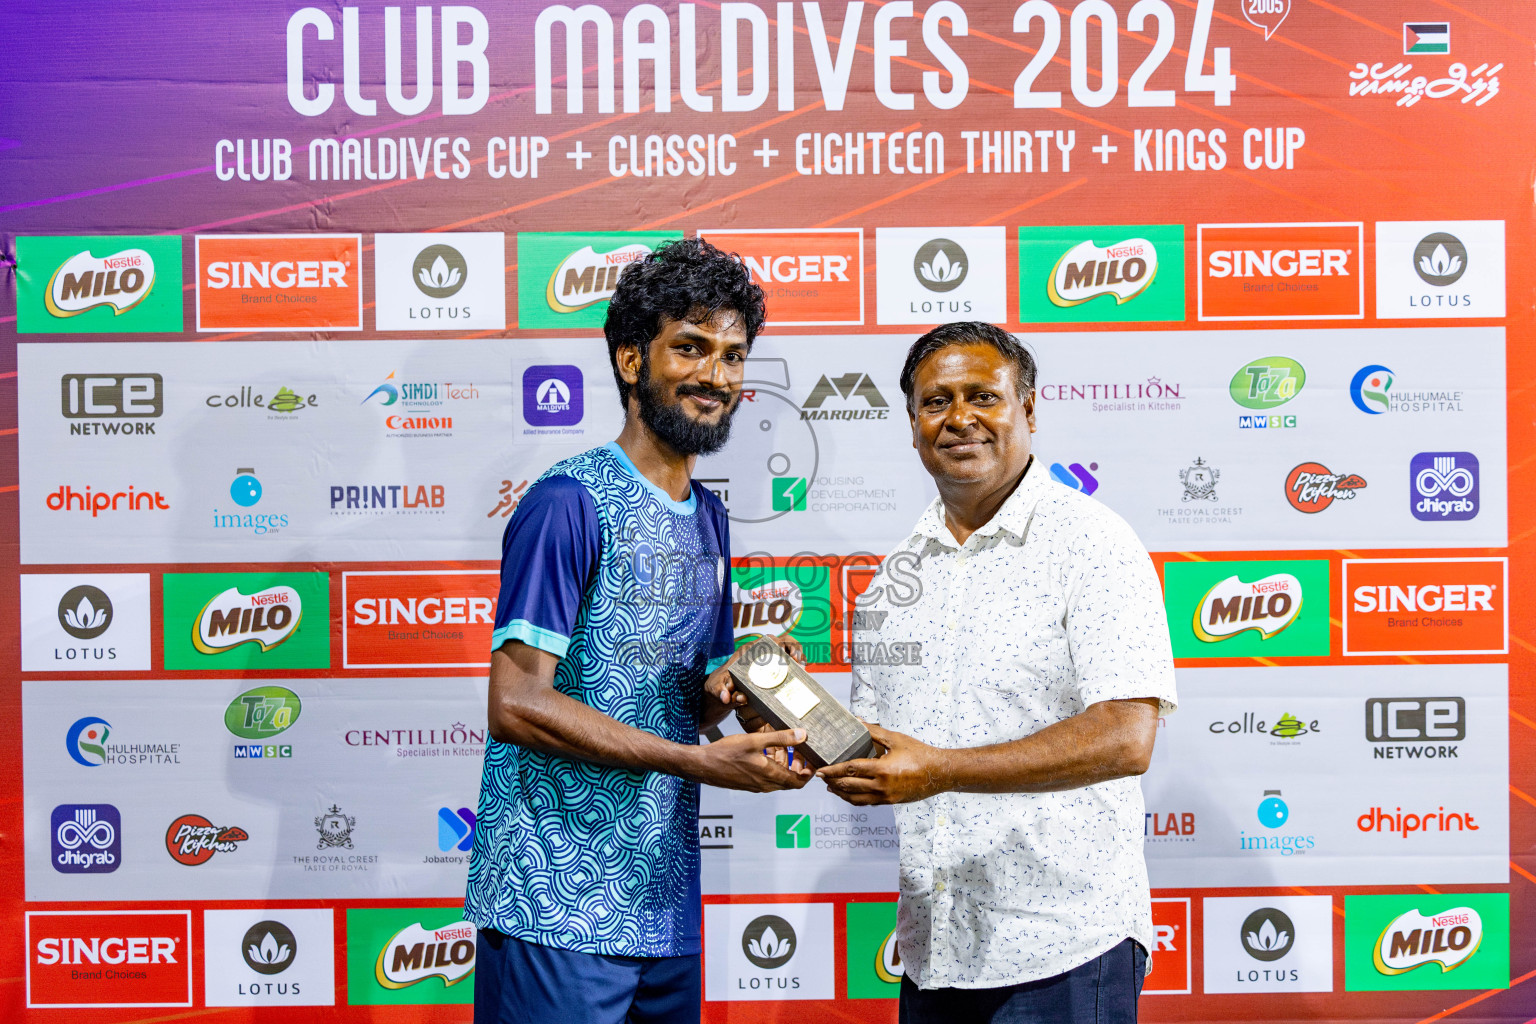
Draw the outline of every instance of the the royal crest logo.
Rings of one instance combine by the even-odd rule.
[[[1373,962],[1378,972],[1385,975],[1402,974],[1432,963],[1438,964],[1445,973],[1462,965],[1477,952],[1483,937],[1483,921],[1476,910],[1463,906],[1426,916],[1415,908],[1394,918],[1382,932],[1373,951]]]
[[[148,296],[155,283],[155,265],[151,254],[140,248],[130,248],[97,258],[88,250],[79,252],[60,265],[49,281],[45,299],[47,310],[56,317],[72,317],[101,306],[109,306],[116,317],[134,308]]]
[[[290,638],[298,628],[302,617],[302,602],[299,592],[291,586],[278,585],[245,595],[237,586],[226,589],[205,604],[193,624],[193,645],[203,654],[217,654],[247,643],[256,643],[262,651],[270,650]]]
[[[546,291],[546,302],[557,313],[572,313],[612,298],[622,271],[631,263],[650,254],[652,248],[642,243],[633,243],[600,253],[589,244],[569,254],[557,264],[549,279]]]
[[[321,850],[338,848],[353,849],[354,845],[351,836],[356,824],[355,817],[342,813],[338,805],[334,804],[331,809],[313,820],[319,836],[316,848]]]
[[[1197,457],[1191,467],[1179,470],[1179,477],[1184,487],[1183,502],[1202,501],[1217,501],[1215,487],[1220,478],[1220,470],[1206,464],[1203,458]]]
[[[1075,245],[1063,255],[1052,270],[1048,286],[1049,299],[1054,305],[1065,307],[1079,305],[1099,296],[1113,296],[1117,304],[1123,304],[1143,293],[1153,284],[1158,268],[1157,250],[1151,242],[1143,238],[1133,238],[1101,247],[1090,239]]]
[[[1294,622],[1302,607],[1302,588],[1300,580],[1290,573],[1277,573],[1252,582],[1244,582],[1237,574],[1223,579],[1205,593],[1196,609],[1193,625],[1196,636],[1207,642],[1219,642],[1249,630],[1257,631],[1264,640],[1274,636]]]
[[[401,989],[434,977],[441,978],[445,986],[452,986],[468,978],[475,968],[476,927],[467,921],[460,921],[443,927],[428,929],[415,922],[392,936],[381,950],[375,965],[375,979],[385,989]]]

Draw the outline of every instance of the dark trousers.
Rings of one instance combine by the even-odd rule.
[[[945,988],[921,990],[907,977],[900,983],[899,1024],[1136,1024],[1137,1004],[1145,973],[1147,953],[1138,943],[1129,938],[1102,955],[1063,974],[1041,980],[998,988],[976,989]]]
[[[478,934],[474,997],[474,1024],[697,1024],[700,1018],[701,962],[698,954],[656,958],[632,957],[582,953],[527,942],[483,928]]]

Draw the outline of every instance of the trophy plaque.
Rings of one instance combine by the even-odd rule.
[[[729,671],[753,710],[777,729],[803,728],[806,732],[806,741],[795,746],[795,752],[817,768],[871,755],[875,743],[867,728],[823,688],[772,639],[760,638],[744,646]]]

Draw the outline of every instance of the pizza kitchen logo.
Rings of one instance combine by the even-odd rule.
[[[1210,588],[1201,599],[1196,609],[1193,626],[1196,637],[1207,642],[1218,642],[1250,630],[1257,631],[1262,639],[1270,639],[1295,622],[1302,606],[1302,588],[1300,580],[1290,573],[1276,573],[1253,582],[1245,582],[1237,575],[1230,576]]]
[[[167,850],[172,859],[183,865],[196,866],[204,864],[216,854],[234,852],[242,842],[251,838],[244,829],[237,826],[218,826],[199,814],[186,814],[175,819],[167,829],[165,840]]]
[[[1303,513],[1315,514],[1331,506],[1333,502],[1353,500],[1367,485],[1367,480],[1355,473],[1334,473],[1320,463],[1305,462],[1294,467],[1287,476],[1285,483],[1286,498],[1292,507]]]

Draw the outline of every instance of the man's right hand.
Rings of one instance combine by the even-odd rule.
[[[695,781],[722,788],[756,792],[766,792],[802,788],[814,775],[803,762],[795,768],[789,768],[775,758],[764,754],[765,749],[781,755],[784,748],[805,742],[805,732],[802,728],[727,736],[697,748],[697,763],[689,776]]]

